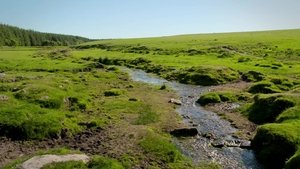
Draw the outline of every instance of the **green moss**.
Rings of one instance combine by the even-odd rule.
[[[197,100],[197,104],[198,102],[199,104],[204,106],[205,105],[209,104],[210,103],[220,103],[221,101],[221,99],[217,93],[208,93],[203,95]]]
[[[281,169],[284,165],[287,159],[291,157],[295,153],[297,149],[297,145],[299,144],[300,132],[300,121],[298,120],[291,123],[272,124],[268,124],[258,127],[257,133],[252,142],[252,144],[258,156],[257,156],[268,168]]]
[[[291,98],[287,96],[277,95],[256,95],[254,98],[254,103],[246,110],[249,118],[252,121],[258,124],[260,124],[274,122],[277,116],[283,112],[285,110],[291,107],[295,106],[295,101]]]
[[[287,121],[295,120],[300,119],[300,109],[299,105],[296,106],[288,109],[282,113],[276,118],[276,122],[279,123]]]
[[[218,94],[222,102],[234,102],[238,101],[237,95],[230,92],[222,92],[218,93]]]
[[[265,75],[263,73],[255,71],[249,71],[247,72],[242,74],[242,78],[244,81],[251,82],[255,82],[262,81],[265,77]]]
[[[260,82],[256,83],[250,87],[248,91],[251,93],[255,94],[258,93],[262,93],[266,94],[273,93],[280,93],[281,91],[277,86],[272,83],[267,81],[262,81],[264,82]]]
[[[201,96],[200,97],[196,102],[204,106],[210,103],[230,102],[244,101],[248,99],[248,97],[247,95],[242,93],[236,94],[229,92],[209,92],[211,93],[207,93]]]

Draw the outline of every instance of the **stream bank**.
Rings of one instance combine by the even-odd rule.
[[[133,70],[126,68],[121,68],[125,71],[128,72],[133,80],[149,84],[158,85],[167,85],[177,92],[180,98],[182,104],[177,108],[177,112],[182,116],[185,124],[190,127],[196,127],[199,133],[197,136],[188,138],[174,138],[174,142],[183,153],[184,154],[192,159],[195,163],[202,162],[212,161],[220,164],[223,168],[230,169],[262,169],[262,166],[258,163],[252,150],[248,149],[243,149],[239,146],[242,144],[251,144],[247,141],[233,136],[236,131],[229,122],[221,118],[216,114],[207,110],[195,103],[201,93],[209,89],[209,87],[182,84],[175,82],[171,82],[146,73],[141,70]]]

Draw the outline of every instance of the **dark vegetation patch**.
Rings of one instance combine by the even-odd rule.
[[[117,89],[111,89],[106,91],[105,90],[104,95],[108,97],[111,96],[119,96],[123,94],[125,92],[123,90]]]

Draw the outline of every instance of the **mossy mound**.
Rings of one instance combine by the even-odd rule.
[[[255,71],[249,71],[247,72],[242,74],[242,80],[249,82],[255,82],[262,81],[265,77],[265,75],[263,73]]]
[[[258,124],[269,123],[274,122],[277,116],[280,114],[285,110],[296,105],[295,101],[291,98],[287,96],[279,95],[256,95],[254,98],[254,103],[248,108],[247,113],[250,120]]]
[[[262,81],[264,82],[260,82],[256,83],[250,87],[248,91],[251,93],[255,94],[258,93],[270,94],[271,93],[280,93],[281,91],[274,83],[266,81]]]
[[[296,106],[288,109],[282,113],[277,117],[276,122],[279,123],[287,121],[295,120],[300,119],[300,109],[299,105]]]
[[[280,169],[284,167],[286,161],[296,152],[300,139],[300,121],[298,120],[291,123],[269,124],[267,124],[259,127],[257,133],[252,142],[252,144],[257,154],[258,159],[262,161],[266,166],[267,168]],[[292,165],[290,160],[289,165]]]
[[[272,78],[270,81],[277,86],[280,90],[287,91],[291,90],[294,86],[294,84],[291,80],[283,78]]]
[[[235,94],[231,92],[211,92],[209,93],[203,94],[197,101],[200,105],[204,106],[211,103],[231,102],[245,101],[250,99],[249,96],[249,94],[245,93],[239,93]]]
[[[208,93],[203,95],[197,100],[197,104],[198,103],[203,106],[206,105],[210,103],[220,103],[221,101],[221,99],[217,93]]]
[[[41,109],[39,106],[26,104],[26,106],[13,106],[1,108],[0,113],[0,132],[2,136],[7,136],[13,139],[37,139],[48,138],[59,137],[60,133],[63,128],[68,126],[63,125],[64,120],[65,118],[63,113],[58,113],[54,111]]]

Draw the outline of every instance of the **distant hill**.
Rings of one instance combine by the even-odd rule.
[[[13,26],[8,25],[4,24],[0,24],[0,46],[60,46],[75,45],[81,43],[91,41],[87,38],[77,36],[65,35],[49,33],[44,33],[31,30],[27,30]]]

